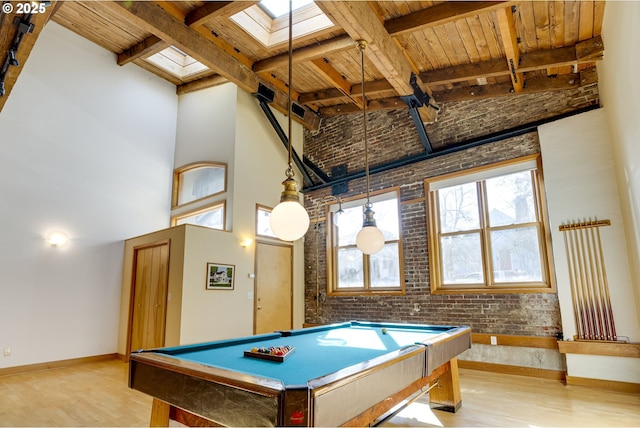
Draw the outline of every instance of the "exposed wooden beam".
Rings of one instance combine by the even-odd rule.
[[[315,59],[324,57],[333,53],[354,47],[355,43],[352,38],[347,35],[342,35],[326,41],[294,50],[292,57],[293,63],[309,61]],[[258,73],[267,72],[276,69],[286,67],[288,63],[288,52],[262,60],[256,61],[253,65],[253,70]]]
[[[503,58],[490,60],[476,63],[464,64],[420,73],[420,77],[424,83],[431,85],[440,85],[489,77],[503,76],[509,74],[509,70]]]
[[[150,37],[118,54],[117,57],[117,64],[122,66],[137,59],[146,57],[163,50],[170,45],[156,36],[150,36]]]
[[[524,88],[519,93],[515,93],[511,83],[493,84],[441,91],[435,91],[443,102],[452,102],[484,99],[505,96],[510,96],[518,94],[523,94],[543,92],[576,88],[580,86],[580,79],[578,74],[570,74],[561,76],[527,80]]]
[[[367,104],[367,111],[386,110],[393,109],[408,108],[407,104],[399,97],[391,97],[382,99],[372,100]],[[332,116],[336,115],[357,113],[363,111],[354,104],[342,104],[333,106],[320,108],[318,113],[322,116]]]
[[[57,10],[56,1],[52,1],[50,5],[44,9],[44,13],[38,13],[30,14],[29,24],[33,25],[32,31],[23,35],[18,48],[15,54],[18,65],[10,65],[7,69],[4,79],[4,87],[5,91],[4,96],[0,97],[0,110],[1,112],[10,95],[20,75],[41,32],[53,13]],[[14,24],[14,19],[18,19],[23,20],[27,18],[27,14],[17,14],[16,2],[3,2],[3,5],[11,5],[12,12],[6,13],[9,10],[4,8],[0,14],[1,18],[0,23],[0,70],[2,69],[9,51],[13,46],[15,37],[18,32],[18,26]]]
[[[185,18],[185,24],[192,27],[195,26],[202,25],[213,17],[222,14],[226,7],[234,3],[233,1],[216,1],[212,2],[206,2],[200,7],[187,14]]]
[[[597,83],[597,71],[594,66],[579,73],[574,73],[552,77],[536,78],[525,80],[525,85],[520,94],[536,93],[571,89]],[[438,91],[433,92],[441,102],[452,102],[485,99],[496,97],[516,95],[510,82],[497,84],[482,85]],[[368,105],[368,110],[374,110],[406,108],[406,104],[398,97],[391,97],[372,101]],[[353,113],[359,112],[356,106],[348,103],[334,106],[320,108],[319,113],[323,116],[328,116]]]
[[[214,75],[203,78],[184,84],[178,85],[175,92],[179,95],[187,93],[220,85],[229,81],[222,76],[218,75]]]
[[[362,106],[361,101],[351,96],[351,85],[341,74],[326,61],[322,58],[318,58],[310,61],[312,68],[330,84],[347,97],[355,104],[361,108]]]
[[[438,25],[442,25],[482,13],[510,6],[514,2],[498,1],[456,1],[443,3],[386,21],[384,25],[388,33],[393,36],[397,36]]]
[[[411,65],[393,39],[386,30],[380,19],[366,2],[331,1],[316,3],[323,11],[328,16],[345,30],[354,40],[363,39],[368,42],[366,56],[386,78],[399,95],[412,95],[414,90],[410,83],[411,76],[414,71]],[[424,122],[431,122],[435,121],[437,114],[436,110],[425,106],[419,109],[421,117]],[[416,83],[426,93],[431,95],[429,90],[418,78]]]
[[[300,94],[298,101],[303,104],[308,103],[337,100],[335,99],[346,99],[346,98],[342,91],[330,87],[329,89]],[[379,80],[371,81],[365,83],[365,92],[369,98],[369,96],[383,92],[395,91],[389,82],[383,79]],[[361,98],[361,85],[359,82],[358,84],[352,85],[349,92],[351,96],[348,98]]]
[[[247,92],[253,93],[257,91],[261,79],[247,66],[228,54],[197,31],[184,25],[181,21],[168,13],[161,7],[150,2],[106,2],[105,6],[110,8],[115,13],[168,43],[182,50],[228,80],[236,84]],[[272,105],[280,111],[288,112],[288,95],[276,89]],[[317,129],[319,125],[319,118],[311,109],[307,109],[303,119],[295,118],[310,129]]]
[[[604,54],[604,46],[600,36],[580,43],[575,46],[543,50],[520,55],[520,63],[519,72],[524,73],[558,67],[589,63],[601,59]],[[510,75],[507,63],[502,58],[475,63],[467,64],[419,73],[423,83],[431,85],[445,85],[458,82],[474,80],[482,78]]]
[[[515,21],[513,15],[512,7],[501,8],[496,11],[497,19],[507,63],[510,73],[514,92],[521,92],[523,88],[523,74],[518,69],[520,65],[520,60],[518,44],[518,38],[515,25]]]

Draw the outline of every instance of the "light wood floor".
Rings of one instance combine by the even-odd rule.
[[[460,369],[463,406],[456,414],[430,410],[426,402],[416,401],[386,424],[387,426],[472,427],[640,427],[640,395],[610,392],[588,387],[566,386],[556,381]],[[115,360],[26,374],[0,377],[0,426],[31,427],[117,427],[148,426],[152,398],[127,388],[127,364]]]

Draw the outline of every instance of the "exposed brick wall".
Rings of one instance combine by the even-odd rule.
[[[553,336],[562,330],[557,295],[553,293],[515,294],[468,294],[430,295],[424,178],[540,152],[537,133],[532,133],[428,159],[371,176],[371,190],[400,187],[405,280],[406,296],[372,296],[326,297],[326,269],[324,248],[325,226],[324,221],[318,222],[318,234],[313,226],[308,233],[305,242],[305,321],[312,323],[328,323],[355,319],[362,320],[461,325],[470,325],[475,332],[518,335]],[[598,102],[597,86],[549,94],[520,95],[474,102],[443,104],[436,123],[427,126],[428,134],[435,148],[445,144],[458,143],[585,107]],[[318,133],[305,133],[305,155],[325,171],[330,171],[333,166],[347,164],[349,172],[364,170],[364,144],[362,138],[362,114],[325,118]],[[424,152],[415,127],[406,109],[368,113],[369,153],[371,165],[381,164],[406,156]],[[317,202],[332,192],[329,188],[305,193],[305,204],[313,218]],[[349,181],[347,196],[366,193],[364,178]],[[316,271],[316,235],[321,243]],[[316,284],[321,293],[320,302],[315,302]]]

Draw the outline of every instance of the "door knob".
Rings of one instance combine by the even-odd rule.
[[[261,306],[257,306],[258,311],[259,310],[263,308]]]

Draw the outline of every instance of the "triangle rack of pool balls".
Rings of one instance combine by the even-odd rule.
[[[293,353],[295,349],[289,345],[280,346],[262,347],[259,348],[255,347],[248,351],[244,351],[244,356],[254,358],[267,360],[271,361],[282,362],[289,356]]]

